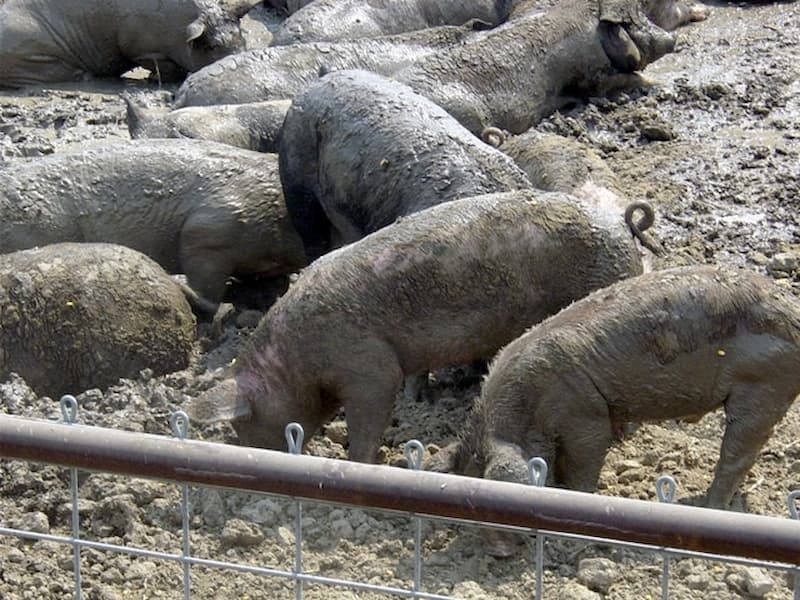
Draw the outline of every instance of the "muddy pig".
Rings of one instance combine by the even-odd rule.
[[[507,19],[512,4],[511,0],[368,0],[315,0],[312,4],[292,14],[279,25],[273,37],[272,45],[283,45],[301,42],[330,41],[345,39],[370,38],[446,25],[461,25],[473,19],[481,20],[487,27],[494,27]]]
[[[501,350],[492,362],[479,399],[458,441],[432,457],[428,469],[465,471],[470,468],[490,479],[528,483],[527,459],[541,455],[551,466],[555,483],[575,490],[594,491],[615,430],[621,423],[698,417],[723,407],[727,420],[718,463],[706,499],[707,506],[725,509],[771,433],[800,391],[800,303],[769,279],[755,273],[708,266],[689,266],[650,272],[595,292],[532,328]]]
[[[120,75],[138,65],[151,69],[163,79],[175,80],[224,56],[245,49],[238,21],[258,0],[244,0],[224,4],[215,0],[86,0],[76,1],[44,0],[6,0],[0,3],[0,86],[14,87],[51,82],[79,80],[92,76],[105,77]]]
[[[295,98],[284,122],[278,150],[280,174],[288,210],[312,260],[340,243],[349,243],[394,222],[397,218],[449,200],[488,193],[530,188],[529,180],[508,156],[482,142],[441,108],[404,85],[368,71],[352,70],[332,72]]]
[[[643,0],[565,0],[545,12],[515,19],[496,28],[476,35],[460,44],[420,59],[392,76],[442,107],[477,136],[486,127],[494,126],[518,134],[535,125],[543,118],[579,97],[596,96],[620,86],[626,87],[640,79],[635,73],[674,49],[675,37],[652,23],[643,12]]]
[[[167,139],[96,143],[81,150],[60,152],[55,155],[11,161],[0,167],[0,253],[64,241],[103,242],[122,244],[147,254],[171,273],[185,273],[190,286],[202,297],[214,303],[223,299],[228,278],[235,275],[262,274],[278,275],[293,272],[306,263],[301,239],[291,224],[280,187],[276,155],[254,152],[202,140]]]
[[[141,369],[149,368],[158,375],[186,368],[190,363],[195,335],[195,321],[190,308],[178,284],[156,263],[137,251],[111,244],[63,243],[0,255],[0,382],[13,371],[22,376],[37,394],[58,397],[66,393],[78,394],[89,388],[113,385],[118,379],[136,377]]]
[[[176,93],[174,107],[243,103],[291,99],[318,80],[320,73],[356,68],[389,75],[407,66],[420,58],[459,43],[475,34],[473,25],[445,26],[389,36],[332,42],[319,42],[250,50],[226,57],[190,75]]]
[[[682,0],[645,0],[643,5],[645,13],[650,20],[658,26],[667,31],[672,31],[688,23],[705,20],[711,12],[709,8],[701,4],[691,4]],[[542,5],[540,0],[521,0],[515,3],[509,15],[509,19],[514,19],[522,17],[535,11],[542,12]]]
[[[632,202],[626,195],[617,177],[600,156],[586,145],[574,139],[558,135],[541,133],[533,129],[512,137],[497,128],[486,128],[482,134],[482,138],[512,158],[517,165],[525,172],[534,187],[544,190],[565,192],[594,202],[624,219],[632,234],[655,256],[665,253],[662,244],[644,231],[655,223],[655,212],[649,203],[642,201]],[[650,256],[644,255],[645,269],[650,270]],[[641,212],[641,218],[635,218]]]
[[[127,106],[127,123],[131,138],[188,138],[209,140],[259,152],[276,153],[278,139],[286,113],[291,103],[289,100],[281,100],[241,104],[188,107],[175,110],[146,108],[138,105],[128,94],[123,96]]]
[[[344,405],[349,432],[349,457],[359,461],[374,462],[381,438],[390,418],[395,397],[406,375],[489,357],[531,325],[598,288],[641,272],[641,260],[629,236],[619,236],[592,219],[577,199],[561,194],[523,190],[455,200],[414,213],[358,241],[328,253],[312,263],[269,310],[234,363],[232,375],[195,400],[188,409],[196,421],[231,420],[243,444],[277,449],[285,447],[284,428],[291,420],[301,423],[308,438]]]

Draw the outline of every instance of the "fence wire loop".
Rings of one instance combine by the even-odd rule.
[[[63,421],[68,424],[72,424],[76,422],[78,405],[77,401],[73,395],[63,395],[60,400],[60,407]]]
[[[423,444],[419,440],[413,439],[407,442],[404,446],[404,453],[409,466],[412,470],[421,470],[424,458],[425,452]]]
[[[656,482],[656,494],[659,502],[666,503],[672,503],[674,500],[677,486],[674,478],[668,475],[662,475]]]
[[[546,483],[548,468],[547,463],[542,457],[533,457],[528,461],[528,465],[531,484],[538,487],[544,487]]]
[[[791,492],[788,496],[788,506],[790,515],[792,519],[796,520],[800,520],[800,509],[798,506],[798,501],[800,501],[800,489]]]
[[[189,423],[189,418],[186,412],[182,411],[176,411],[171,414],[169,419],[170,427],[175,437],[182,440],[187,438]]]
[[[301,453],[304,440],[304,431],[302,425],[296,422],[290,422],[285,429],[285,436],[287,441],[288,451],[291,454],[297,455]]]

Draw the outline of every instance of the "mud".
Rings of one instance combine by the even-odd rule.
[[[800,9],[796,3],[713,3],[710,19],[680,29],[678,50],[646,68],[651,87],[577,104],[546,119],[538,128],[585,141],[610,164],[630,198],[650,201],[658,211],[655,231],[668,251],[655,266],[700,263],[740,265],[768,274],[795,292],[800,292],[800,226],[797,208],[800,185],[800,71],[797,41],[800,37]],[[54,152],[97,138],[128,139],[122,90],[151,105],[165,105],[174,88],[135,78],[0,93],[0,162]],[[413,580],[413,523],[409,517],[319,505],[304,505],[305,569],[311,573],[410,588]],[[82,423],[169,435],[168,414],[216,381],[261,312],[240,309],[220,334],[201,324],[196,366],[158,378],[146,372],[103,393],[92,389],[78,396]],[[718,452],[724,414],[716,411],[693,424],[667,422],[640,426],[612,450],[602,473],[599,494],[655,500],[655,480],[664,473],[677,478],[677,502],[693,503],[708,485]],[[196,555],[291,570],[293,559],[293,502],[244,494],[192,489],[192,550]],[[82,536],[180,553],[180,491],[177,486],[98,474],[81,476]],[[535,590],[533,544],[518,557],[501,561],[485,555],[478,529],[425,522],[423,589],[469,599],[531,599]],[[660,598],[661,558],[657,555],[599,544],[549,539],[545,551],[545,598]],[[452,440],[479,383],[454,371],[433,376],[422,402],[397,402],[394,421],[384,437],[383,461],[396,468],[404,466],[402,443],[416,437],[434,449]],[[69,535],[68,474],[60,468],[0,460],[0,524]],[[800,487],[800,403],[795,402],[745,480],[738,508],[757,514],[787,517],[786,494]],[[83,556],[84,598],[183,598],[179,565],[85,549]],[[72,598],[71,548],[0,537],[0,598]],[[783,573],[690,558],[672,562],[670,598],[758,598],[789,600],[793,593]],[[194,597],[289,598],[295,594],[291,583],[249,575],[193,568]],[[0,411],[48,420],[60,418],[57,400],[35,396],[22,380],[14,378],[0,385]],[[311,454],[343,457],[344,426],[340,419],[310,443]],[[305,598],[380,598],[380,594],[307,585]],[[190,431],[193,438],[233,442],[232,429],[219,425]],[[582,559],[607,559],[605,577],[588,574]]]

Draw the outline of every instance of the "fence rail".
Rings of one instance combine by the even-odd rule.
[[[540,529],[703,552],[748,557],[800,566],[800,521],[678,505],[595,495],[570,491],[374,465],[230,445],[179,439],[87,426],[25,419],[0,415],[0,456],[50,463],[92,471],[100,471],[193,484],[269,493],[320,501],[536,529]]]
[[[69,423],[75,418],[64,411],[67,424],[0,415],[0,457],[55,464],[73,469],[73,504],[77,506],[76,470],[98,471],[198,485],[282,495],[307,500],[410,513],[417,516],[532,530],[549,535],[620,542],[626,545],[639,545],[670,555],[720,555],[740,558],[732,562],[763,561],[771,567],[800,572],[800,521],[796,517],[796,492],[790,498],[793,520],[621,498],[390,467],[184,439],[186,430],[172,425],[179,439]],[[357,589],[377,589],[417,598],[439,598],[419,591],[417,575],[414,590],[397,590],[304,575],[299,556],[294,573],[247,567],[253,572],[294,578],[301,598],[303,581],[350,585]],[[76,597],[80,598],[80,545],[101,547],[105,545],[79,540],[75,521],[72,538],[56,538],[0,527],[0,533],[73,544],[75,548]],[[239,565],[193,558],[185,547],[183,555],[162,555],[169,560],[183,560],[188,598],[188,565],[195,564],[242,570]],[[112,550],[135,553],[133,548],[107,547]]]

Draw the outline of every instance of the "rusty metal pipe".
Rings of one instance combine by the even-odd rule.
[[[688,550],[800,565],[800,521],[597,495],[359,463],[220,444],[179,439],[75,424],[71,425],[0,415],[0,456],[77,468],[210,486],[278,494],[328,502],[555,531]]]

